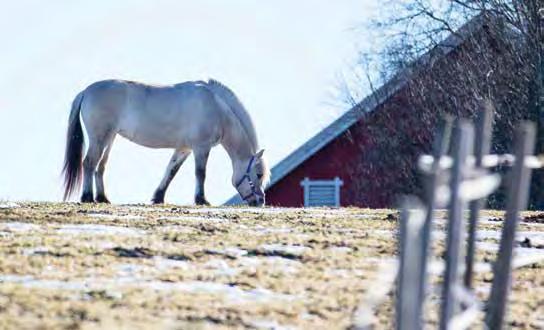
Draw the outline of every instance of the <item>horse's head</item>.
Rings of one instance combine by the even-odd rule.
[[[267,163],[263,155],[264,150],[261,150],[247,160],[243,160],[234,166],[234,171],[232,181],[234,186],[244,201],[248,203],[251,206],[264,206],[265,202],[265,194],[264,189],[270,178],[270,172],[268,168]]]

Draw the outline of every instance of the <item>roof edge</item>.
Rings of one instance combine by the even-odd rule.
[[[307,141],[274,166],[271,171],[271,180],[266,189],[269,189],[278,182],[348,129],[365,115],[373,111],[391,97],[398,91],[404,87],[406,83],[410,81],[419,67],[429,64],[432,60],[443,58],[458,47],[484,25],[485,19],[484,15],[476,15],[471,19],[459,28],[456,32],[451,34],[431,49],[422,55],[409,67],[397,73],[376,90],[372,92],[330,124],[320,131]],[[242,203],[241,199],[237,194],[226,201],[223,205],[236,205]]]

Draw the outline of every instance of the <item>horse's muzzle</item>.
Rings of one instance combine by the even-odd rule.
[[[248,201],[249,206],[254,207],[263,207],[265,204],[265,200],[262,198],[258,198],[249,202]]]

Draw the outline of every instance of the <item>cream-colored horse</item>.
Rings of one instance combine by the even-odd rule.
[[[232,91],[215,80],[190,82],[166,86],[152,86],[134,82],[117,80],[108,80],[94,83],[78,94],[73,102],[69,120],[64,168],[65,184],[65,200],[79,188],[83,168],[83,187],[81,202],[109,202],[105,193],[103,176],[108,157],[114,138],[118,134],[138,144],[152,148],[172,148],[174,152],[163,178],[152,198],[153,203],[163,203],[165,193],[171,181],[187,157],[194,152],[196,183],[195,204],[209,204],[205,198],[204,187],[208,157],[211,147],[221,144],[230,156],[233,169],[232,184],[247,203],[253,206],[263,206],[265,201],[264,187],[269,178],[269,170],[258,144],[254,126],[248,113]],[[88,137],[88,150],[83,161],[83,134],[81,121],[83,121]],[[96,197],[93,192],[93,179],[96,186]]]

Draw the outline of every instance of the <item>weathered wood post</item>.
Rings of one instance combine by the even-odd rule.
[[[494,265],[494,277],[491,291],[488,303],[488,309],[485,320],[488,329],[502,329],[504,324],[505,312],[510,287],[512,260],[516,230],[520,211],[526,208],[531,174],[531,168],[525,165],[525,158],[533,153],[536,133],[534,124],[529,122],[525,122],[520,125],[516,131],[515,140],[515,161],[514,166],[509,175],[509,184],[507,208],[497,259]]]
[[[467,121],[459,120],[455,132],[454,150],[452,154],[454,158],[454,162],[451,174],[450,188],[449,219],[447,228],[448,232],[446,246],[446,267],[443,286],[440,325],[440,330],[445,330],[450,329],[450,321],[453,317],[460,310],[460,305],[457,292],[457,288],[460,284],[461,276],[459,264],[461,260],[463,235],[463,212],[466,203],[460,197],[460,187],[466,171],[468,157],[471,153],[473,144],[473,125]]]
[[[426,216],[422,231],[422,236],[421,253],[423,261],[421,264],[421,273],[423,277],[421,281],[417,299],[424,303],[427,290],[427,267],[431,245],[431,239],[432,225],[434,217],[434,213],[436,206],[436,193],[439,182],[439,177],[441,176],[440,159],[448,153],[451,137],[453,122],[453,117],[446,115],[441,120],[435,138],[433,148],[433,154],[434,160],[430,173],[424,178],[425,186],[425,195]]]
[[[540,52],[539,57],[539,70],[536,87],[538,91],[537,122],[537,127],[536,148],[538,153],[544,153],[544,47],[542,46],[544,43],[544,5],[540,0],[540,7],[538,10],[539,19],[538,40]],[[535,207],[538,209],[544,209],[544,189],[540,189],[536,193]],[[537,187],[544,184],[544,173],[538,173],[538,175],[535,182]]]
[[[402,205],[400,217],[400,236],[399,240],[400,258],[400,262],[398,274],[396,308],[396,330],[417,330],[422,329],[422,309],[424,298],[419,295],[420,284],[424,276],[420,271],[424,268],[420,265],[426,261],[422,256],[422,250],[420,247],[422,243],[423,237],[422,233],[425,220],[425,209],[419,200],[414,197],[406,197]]]
[[[492,125],[494,108],[490,100],[482,101],[482,106],[478,113],[475,128],[475,143],[474,147],[475,165],[477,169],[482,168],[482,161],[484,156],[489,154],[492,136]],[[480,210],[485,206],[486,198],[474,200],[469,203],[470,215],[469,220],[468,237],[466,257],[466,266],[464,278],[464,285],[468,288],[472,288],[473,276],[473,269],[475,249],[476,234],[476,230],[478,223],[480,212]]]

